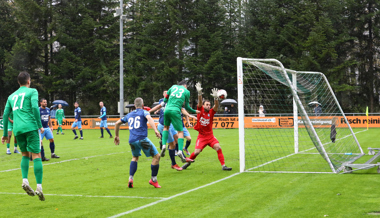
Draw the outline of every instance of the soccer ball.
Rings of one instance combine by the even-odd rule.
[[[221,99],[226,99],[227,97],[227,92],[225,90],[221,89],[219,90],[218,91],[218,97]]]

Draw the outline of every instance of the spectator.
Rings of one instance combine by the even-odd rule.
[[[265,112],[263,105],[260,105],[258,113],[259,113],[259,117],[265,117],[266,110]]]
[[[56,107],[52,107],[54,108],[50,111],[50,117],[54,119],[55,119],[56,111]]]
[[[314,112],[316,116],[320,116],[322,112],[322,109],[320,105],[318,104],[317,103],[314,109]]]
[[[234,104],[231,104],[230,112],[228,113],[233,114],[237,114],[236,109],[234,106]]]
[[[225,107],[224,113],[225,115],[223,116],[228,116],[229,111],[228,108],[229,107]]]

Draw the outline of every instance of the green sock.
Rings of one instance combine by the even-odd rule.
[[[62,132],[62,127],[59,127],[61,134]]]
[[[178,138],[178,150],[181,151],[183,150],[184,138]]]
[[[22,156],[21,164],[21,168],[22,174],[23,179],[27,179],[28,178],[29,164],[29,157],[27,156]]]
[[[7,147],[9,150],[10,146],[10,143],[7,143]]]
[[[37,158],[33,160],[34,164],[34,173],[36,178],[37,184],[42,184],[43,172],[43,167],[41,158]]]
[[[16,144],[15,142],[14,147],[17,148],[17,143]]]
[[[168,133],[169,134],[167,130],[164,130],[162,134],[162,145],[166,145],[168,137]]]

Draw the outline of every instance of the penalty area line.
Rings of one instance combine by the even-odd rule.
[[[75,197],[79,197],[96,198],[125,198],[150,199],[166,199],[163,197],[150,197],[132,196],[103,196],[85,195],[67,194],[43,194],[46,196],[52,196]],[[16,193],[0,192],[0,194],[5,195],[28,195],[25,193]]]
[[[235,176],[240,174],[240,172],[238,173],[236,173],[229,176],[213,182],[207,184],[190,190],[162,199],[148,204],[142,206],[125,212],[117,214],[113,216],[109,217],[110,218],[114,218],[129,214],[146,208],[160,203],[166,201],[170,200],[172,199],[186,194],[209,186],[220,182],[231,178]]]

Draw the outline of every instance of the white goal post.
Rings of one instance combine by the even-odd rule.
[[[255,59],[238,57],[237,63],[238,103],[239,125],[239,144],[240,172],[281,172],[298,173],[302,172],[315,173],[338,173],[348,164],[352,163],[359,158],[364,155],[363,151],[325,75],[319,72],[308,72],[285,69],[281,62],[275,59]]]

